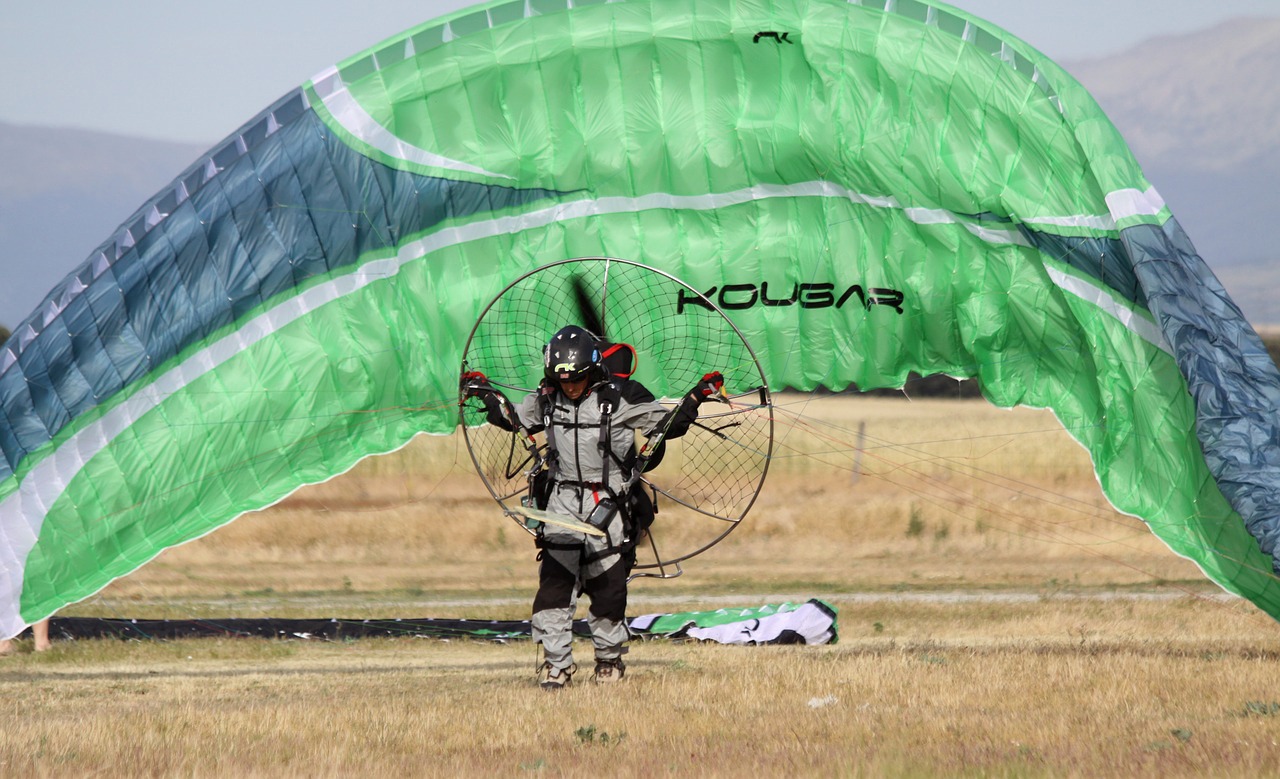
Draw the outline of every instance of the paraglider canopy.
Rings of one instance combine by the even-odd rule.
[[[1096,104],[1069,75],[1016,37],[941,2],[627,0],[605,3],[522,1],[486,3],[421,25],[333,66],[264,110],[149,200],[20,324],[0,354],[0,635],[9,635],[181,543],[424,433],[455,429],[457,372],[469,328],[500,289],[534,268],[571,256],[621,256],[680,278],[696,291],[661,300],[684,323],[714,303],[750,341],[771,386],[898,387],[912,371],[975,378],[993,404],[1049,407],[1089,451],[1106,495],[1225,587],[1280,617],[1273,556],[1280,531],[1280,380],[1266,352]],[[550,329],[511,337],[546,339]]]

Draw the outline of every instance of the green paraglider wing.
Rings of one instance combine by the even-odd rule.
[[[616,256],[647,264],[686,280],[731,315],[760,357],[772,387],[898,387],[911,371],[976,377],[993,404],[1049,407],[1089,451],[1106,495],[1225,587],[1280,618],[1280,595],[1272,569],[1280,502],[1276,428],[1280,381],[1260,342],[1200,259],[1098,106],[1063,70],[1002,30],[940,3],[697,0],[520,1],[485,4],[420,26],[337,65],[269,107],[147,203],[22,323],[0,353],[0,636],[87,596],[161,552],[422,433],[451,431],[461,344],[484,303],[522,272],[570,256]],[[659,395],[684,391],[656,380]]]

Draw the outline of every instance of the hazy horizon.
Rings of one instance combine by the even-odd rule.
[[[17,31],[0,50],[0,68],[26,76],[10,81],[8,97],[0,107],[0,123],[85,129],[155,140],[214,144],[281,96],[327,67],[408,28],[473,4],[464,0],[385,0],[373,8],[327,0],[276,0],[272,3],[226,0],[214,9],[162,0],[136,0],[107,4],[83,0],[48,4],[10,4],[0,14],[6,29]],[[1068,14],[1019,0],[965,0],[952,5],[999,25],[1059,62],[1110,55],[1152,38],[1206,29],[1227,20],[1247,16],[1280,17],[1280,3],[1270,0],[1074,0]]]

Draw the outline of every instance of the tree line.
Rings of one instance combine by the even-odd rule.
[[[880,389],[864,391],[864,394],[875,397],[948,398],[969,399],[982,397],[978,381],[973,379],[960,380],[941,374],[925,376],[912,372],[902,389]],[[1260,336],[1271,358],[1276,365],[1280,367],[1280,330],[1263,332]],[[857,390],[851,387],[850,392]]]

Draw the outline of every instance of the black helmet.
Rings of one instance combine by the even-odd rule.
[[[554,382],[579,380],[583,378],[594,378],[599,372],[600,355],[596,337],[584,328],[576,326],[567,326],[556,332],[544,349],[544,371],[547,378]]]

